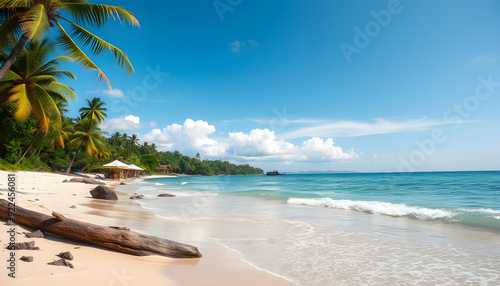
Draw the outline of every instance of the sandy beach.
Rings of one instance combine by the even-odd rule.
[[[3,219],[0,227],[1,259],[5,265],[0,268],[0,285],[62,285],[68,283],[75,285],[233,285],[290,285],[289,281],[257,269],[243,261],[238,253],[225,248],[214,241],[203,239],[195,235],[197,230],[191,229],[186,233],[187,226],[173,227],[170,232],[183,231],[182,235],[174,235],[162,238],[171,239],[183,237],[185,241],[179,241],[197,246],[204,257],[199,259],[175,259],[156,256],[138,257],[49,234],[44,238],[26,238],[23,232],[31,232],[35,229],[15,224],[16,242],[26,242],[33,241],[41,250],[16,250],[16,279],[9,277],[7,267],[9,252],[6,248],[8,241],[8,230],[14,226],[8,226]],[[96,185],[68,182],[61,182],[72,177],[60,174],[31,172],[12,172],[0,171],[0,198],[7,199],[7,178],[9,173],[15,173],[17,184],[16,205],[49,215],[54,211],[58,212],[69,218],[106,226],[125,226],[140,232],[155,227],[155,222],[159,219],[149,211],[141,208],[139,204],[129,199],[129,195],[118,190],[119,181],[106,181],[107,186],[116,190],[119,197],[118,202],[113,202],[93,199],[89,193]],[[74,269],[46,264],[60,258],[55,255],[69,250],[75,258],[72,262]],[[26,262],[18,260],[22,255],[33,256],[34,262]],[[167,224],[162,228],[170,228]]]

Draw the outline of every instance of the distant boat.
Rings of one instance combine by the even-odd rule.
[[[276,169],[275,171],[271,171],[267,172],[267,175],[284,175],[287,173],[279,173]]]

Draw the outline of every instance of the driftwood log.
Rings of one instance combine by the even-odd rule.
[[[67,218],[55,212],[50,216],[16,206],[15,209],[15,219],[16,223],[39,229],[46,232],[78,240],[127,253],[141,256],[154,255],[158,255],[177,258],[197,258],[202,256],[196,247],[189,245],[152,236],[141,234],[133,231],[101,226]],[[9,220],[8,212],[9,202],[4,199],[0,199],[0,216]]]

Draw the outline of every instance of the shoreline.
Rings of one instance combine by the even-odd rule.
[[[17,250],[17,274],[15,279],[8,277],[6,267],[0,267],[0,282],[8,282],[13,285],[43,285],[69,283],[77,285],[109,285],[117,281],[121,277],[134,278],[126,282],[130,285],[141,285],[148,283],[167,285],[229,285],[235,282],[247,285],[263,284],[270,285],[289,285],[290,282],[267,272],[259,270],[243,260],[239,253],[227,249],[213,241],[197,241],[197,237],[182,235],[185,239],[176,241],[196,245],[205,257],[198,259],[175,259],[156,256],[139,257],[127,254],[54,235],[47,234],[45,238],[25,238],[22,232],[30,232],[35,230],[16,224],[16,242],[34,241],[41,250]],[[128,198],[130,194],[122,189],[120,183],[125,181],[104,181],[108,187],[118,193],[119,201],[107,201],[93,199],[88,192],[97,186],[81,183],[61,183],[68,175],[50,173],[22,171],[12,172],[0,170],[0,198],[7,199],[6,188],[7,174],[16,173],[18,191],[16,199],[16,204],[25,208],[50,215],[52,211],[56,211],[70,218],[101,225],[113,225],[130,227],[134,231],[146,233],[168,239],[172,236],[178,235],[180,230],[191,232],[197,232],[186,225],[177,226],[172,235],[167,234],[173,230],[151,211],[143,208],[140,203]],[[59,259],[56,254],[69,250],[75,258],[72,262],[75,268],[47,265],[46,263]],[[2,246],[1,255],[5,258],[9,256],[6,247],[8,227],[3,219],[0,225],[0,241]],[[167,231],[165,235],[151,233],[160,222]],[[24,255],[34,256],[34,262],[23,262],[18,259]]]

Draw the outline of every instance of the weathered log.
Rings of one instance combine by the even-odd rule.
[[[197,258],[202,256],[196,247],[189,245],[169,240],[142,234],[136,232],[101,226],[59,216],[57,218],[16,206],[15,213],[15,219],[16,223],[39,229],[46,232],[78,240],[104,247],[139,256],[156,255],[178,258]],[[9,202],[4,199],[0,199],[0,216],[6,219],[9,219]]]

